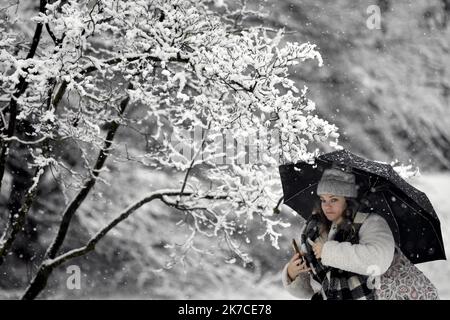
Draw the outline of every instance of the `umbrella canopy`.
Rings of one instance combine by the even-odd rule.
[[[355,175],[358,192],[358,199],[361,204],[359,211],[370,212],[375,212],[384,217],[391,229],[397,244],[405,255],[414,263],[419,263],[436,260],[446,259],[439,219],[426,195],[412,186],[397,174],[395,170],[389,164],[368,160],[358,156],[344,149],[321,155],[315,159],[313,164],[303,162],[281,165],[279,169],[284,196],[284,203],[290,207],[306,219],[309,217],[318,198],[316,193],[317,185],[324,170],[333,166],[344,168]]]

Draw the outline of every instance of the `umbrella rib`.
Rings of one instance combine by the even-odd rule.
[[[379,177],[378,176],[374,176],[376,177],[376,181],[371,184],[370,182],[371,176],[369,176],[369,187],[361,197],[361,200],[365,199],[367,195],[372,189],[373,188],[374,188],[379,179]]]
[[[386,196],[384,192],[381,192],[387,205],[388,206],[390,211],[393,216],[393,219],[397,228],[398,235],[399,245],[401,244],[401,238],[400,229],[397,222],[395,217],[394,212],[388,202]]]
[[[391,190],[389,190],[392,194],[398,198],[406,205],[411,209],[421,216],[424,219],[431,225],[433,231],[437,237],[438,241],[439,239],[439,235],[434,227],[433,223],[431,223],[429,219],[423,215],[421,214],[411,206],[399,196]],[[439,240],[438,242],[443,253],[445,254],[445,250],[443,246]]]
[[[317,183],[315,183],[299,191],[292,196],[288,199],[283,202],[286,203],[291,200],[291,199],[295,197],[299,194],[315,185],[319,184]]]

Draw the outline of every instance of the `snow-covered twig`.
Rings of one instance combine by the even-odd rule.
[[[15,136],[7,137],[3,135],[0,135],[0,141],[8,141],[6,142],[15,141],[25,145],[29,145],[38,144],[50,138],[51,137],[43,137],[37,140],[33,141],[25,141]]]

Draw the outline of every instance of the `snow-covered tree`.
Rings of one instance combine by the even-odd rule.
[[[65,207],[61,207],[61,220],[54,228],[54,238],[24,295],[26,299],[35,298],[46,285],[48,277],[55,268],[70,259],[88,253],[112,229],[146,203],[157,200],[187,213],[193,234],[225,238],[230,248],[246,263],[252,259],[236,245],[233,238],[239,227],[237,221],[262,223],[266,232],[260,238],[268,236],[276,248],[280,229],[287,225],[272,211],[281,193],[277,168],[280,163],[312,159],[319,151],[310,149],[310,141],[325,142],[337,147],[337,128],[314,114],[315,104],[307,98],[307,88],[299,89],[289,77],[289,67],[309,59],[315,59],[322,65],[321,56],[310,43],[292,43],[283,41],[283,31],[242,25],[242,17],[254,13],[244,8],[231,9],[224,3],[204,0],[141,0],[133,1],[111,0],[41,0],[38,10],[30,18],[16,15],[18,2],[0,10],[0,85],[1,120],[0,125],[0,186],[8,169],[12,180],[8,203],[8,218],[0,243],[0,257],[2,261],[21,231],[44,178],[51,174],[62,187],[77,191]],[[171,167],[185,174],[178,189],[155,190],[143,199],[137,199],[100,230],[85,246],[66,252],[60,252],[73,217],[96,183],[102,181],[101,173],[106,170],[108,156],[136,161],[152,170]],[[123,142],[114,138],[119,128],[139,132],[145,142],[144,148],[138,143],[124,152]],[[83,165],[71,168],[67,155],[60,150],[69,144],[78,150],[69,157],[76,157]],[[202,167],[202,179],[193,180],[191,173],[194,167]],[[223,147],[231,142],[245,147],[231,152]],[[27,39],[29,21],[33,22],[34,33]],[[13,158],[16,168],[6,165]],[[202,133],[192,136],[193,131]]]

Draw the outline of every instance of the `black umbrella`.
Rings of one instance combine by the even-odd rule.
[[[397,244],[405,255],[414,263],[419,263],[436,260],[446,259],[439,219],[426,195],[412,186],[399,176],[389,164],[368,160],[355,155],[345,149],[321,155],[316,158],[314,163],[300,162],[296,164],[286,164],[279,167],[284,197],[284,203],[290,207],[306,219],[308,218],[318,197],[316,193],[317,185],[324,170],[333,166],[342,168],[355,174],[358,191],[358,199],[361,204],[360,211],[377,213],[384,217],[390,226]]]

